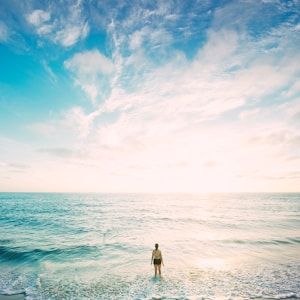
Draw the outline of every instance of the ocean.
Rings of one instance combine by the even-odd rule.
[[[276,299],[300,297],[300,193],[282,194],[212,194],[208,195],[176,194],[70,194],[48,193],[0,193],[0,294],[10,295],[24,293],[26,299],[208,299],[244,299],[267,298]],[[158,243],[163,256],[162,277],[154,277],[154,267],[150,264],[154,243]]]

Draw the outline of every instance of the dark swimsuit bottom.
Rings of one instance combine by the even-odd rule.
[[[154,259],[154,265],[161,265],[161,259]]]

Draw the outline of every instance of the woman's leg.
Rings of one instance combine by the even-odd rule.
[[[158,265],[159,276],[160,275],[161,277],[161,265]]]

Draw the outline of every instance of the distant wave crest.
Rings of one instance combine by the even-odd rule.
[[[95,246],[89,246],[83,245],[81,246],[68,247],[63,249],[52,249],[48,250],[40,249],[27,250],[20,247],[14,247],[0,246],[0,260],[2,261],[29,262],[38,261],[46,259],[66,259],[66,257],[72,258],[78,256],[90,255],[95,252],[99,253],[99,248]]]

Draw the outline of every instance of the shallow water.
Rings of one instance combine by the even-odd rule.
[[[145,195],[125,194],[54,194],[0,193],[0,294],[9,293],[25,292],[27,299],[232,299],[246,299],[258,297],[283,298],[300,296],[300,194],[237,194],[191,195],[149,194]],[[151,252],[156,241],[160,244],[165,264],[162,278],[153,279],[153,268],[150,264]]]

